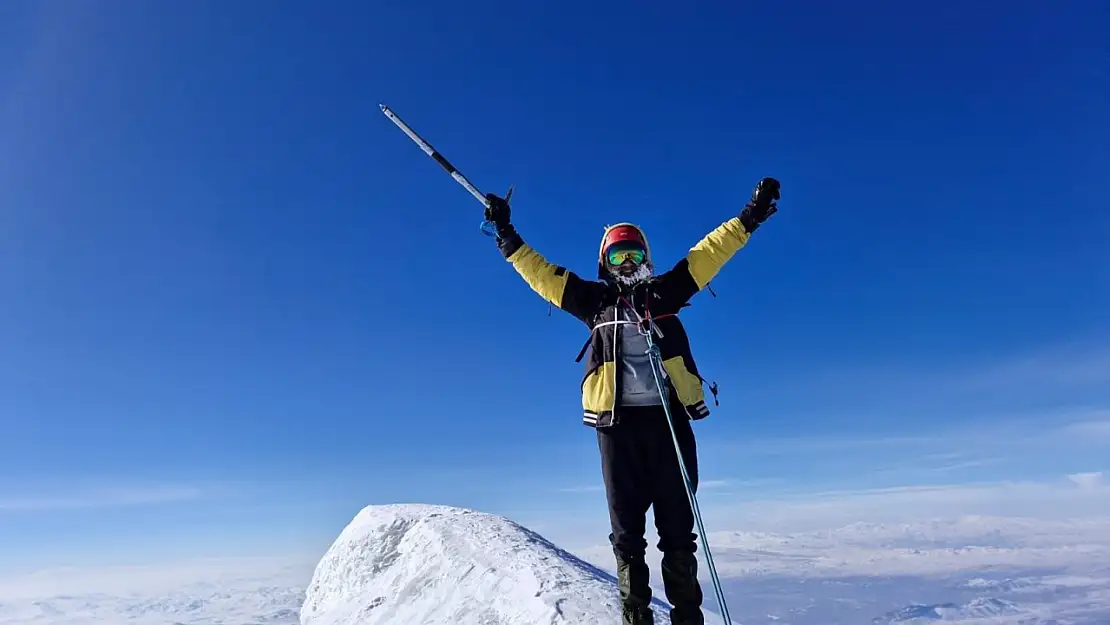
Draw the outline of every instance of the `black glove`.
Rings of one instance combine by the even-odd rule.
[[[745,229],[749,234],[755,231],[759,225],[777,211],[776,200],[780,199],[780,182],[773,178],[765,177],[759,181],[754,190],[750,200],[744,207],[740,214],[739,218]]]
[[[524,243],[510,221],[511,213],[509,202],[505,199],[491,193],[487,193],[486,197],[488,204],[485,210],[485,220],[494,224],[497,234],[498,245],[503,255],[507,258],[517,251]]]
[[[488,204],[485,210],[485,220],[494,223],[499,234],[509,229],[510,225],[511,209],[508,201],[492,193],[487,193],[486,197]]]

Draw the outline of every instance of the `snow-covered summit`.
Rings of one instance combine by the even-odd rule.
[[[502,517],[459,508],[427,505],[401,504],[367,507],[344,529],[317,566],[301,612],[301,625],[528,625],[543,624],[592,625],[620,622],[619,598],[614,577],[559,548],[537,534]],[[668,623],[666,605],[656,605],[656,623]]]

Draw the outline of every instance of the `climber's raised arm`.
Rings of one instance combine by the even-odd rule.
[[[685,302],[708,285],[735,253],[745,246],[753,232],[771,215],[777,211],[775,202],[780,196],[780,183],[773,178],[763,178],[756,186],[749,201],[745,205],[739,215],[726,221],[703,237],[671,270],[660,276],[660,281],[673,299]]]
[[[567,268],[551,263],[532,247],[525,243],[510,220],[511,212],[508,201],[493,194],[486,194],[489,205],[486,210],[486,220],[493,223],[496,228],[499,248],[506,259],[536,293],[553,305],[590,324],[590,317],[597,311],[606,288],[602,283],[584,280]]]

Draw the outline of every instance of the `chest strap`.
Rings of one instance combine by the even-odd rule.
[[[590,333],[575,360],[576,363],[581,362],[592,341],[593,334],[600,328],[609,326],[624,325],[630,325],[639,327],[644,319],[641,317],[642,322],[638,322],[627,320],[622,320],[608,321],[596,324],[591,330]],[[668,317],[678,317],[675,313],[654,316],[651,320],[667,318]],[[652,324],[653,329],[661,335],[662,334],[658,327]]]

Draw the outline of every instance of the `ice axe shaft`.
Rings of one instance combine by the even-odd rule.
[[[484,194],[477,188],[456,168],[431,145],[421,137],[385,104],[380,104],[381,111],[428,155],[442,167],[462,186],[481,203],[488,208],[489,203]],[[509,200],[512,194],[512,186],[504,199]]]

